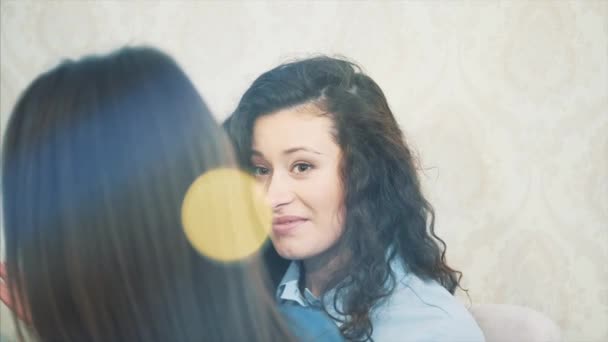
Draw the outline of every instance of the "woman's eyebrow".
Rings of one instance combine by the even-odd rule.
[[[312,153],[320,155],[324,154],[320,152],[310,148],[304,147],[294,147],[283,151],[282,155],[287,155],[292,154],[299,151],[303,151]],[[251,149],[252,157],[256,157],[265,158],[262,152],[261,152],[254,149],[252,151]]]
[[[294,147],[283,151],[284,156],[285,155],[286,155],[294,153],[300,151],[304,151],[316,154],[322,155],[322,153],[310,148],[304,147]]]
[[[264,159],[265,159],[264,154],[259,151],[255,150],[251,150],[252,155],[250,156],[253,157],[258,157]]]

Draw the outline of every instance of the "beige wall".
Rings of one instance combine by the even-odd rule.
[[[1,0],[1,43],[0,113],[3,126],[18,95],[34,76],[66,57],[77,57],[84,53],[103,52],[123,44],[149,43],[167,50],[184,66],[220,120],[233,109],[240,95],[257,74],[288,58],[316,53],[343,54],[361,63],[383,88],[410,142],[419,152],[427,171],[423,182],[438,214],[437,230],[448,242],[448,258],[465,273],[465,282],[474,303],[488,302],[526,305],[545,313],[561,325],[566,341],[608,341],[608,85],[608,1],[480,1],[470,2],[446,1],[374,3],[370,2],[256,3],[174,2],[33,2]],[[8,334],[8,323],[1,324]]]

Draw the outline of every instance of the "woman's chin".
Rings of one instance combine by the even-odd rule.
[[[303,250],[300,248],[294,246],[280,245],[275,244],[275,248],[277,252],[282,258],[290,260],[301,260],[310,257],[309,251]]]

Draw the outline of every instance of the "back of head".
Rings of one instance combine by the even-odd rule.
[[[108,55],[87,57],[77,61],[67,61],[37,78],[25,91],[15,107],[7,129],[3,147],[3,186],[7,272],[12,295],[25,300],[36,333],[43,340],[80,341],[109,341],[270,340],[285,334],[267,297],[259,296],[263,279],[242,265],[224,265],[206,260],[193,250],[180,227],[180,207],[186,190],[196,177],[213,168],[229,165],[231,152],[220,130],[190,80],[170,57],[152,48],[125,48]]]

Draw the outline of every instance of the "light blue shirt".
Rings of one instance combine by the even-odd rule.
[[[400,262],[394,261],[391,265],[392,269],[396,276],[397,285],[391,296],[381,305],[372,311],[371,317],[373,328],[372,339],[377,342],[441,342],[445,341],[454,342],[484,342],[484,336],[473,317],[460,301],[435,281],[424,281],[415,275],[406,271]],[[303,294],[298,287],[298,281],[300,277],[300,263],[294,260],[287,270],[277,290],[276,297],[281,302],[293,302],[303,306],[321,307],[321,301],[306,288]],[[325,297],[325,308],[329,314],[340,319],[345,317],[336,312],[333,306],[334,290],[330,290]],[[336,319],[336,325],[341,326],[340,322]],[[341,309],[341,301],[336,303]]]

